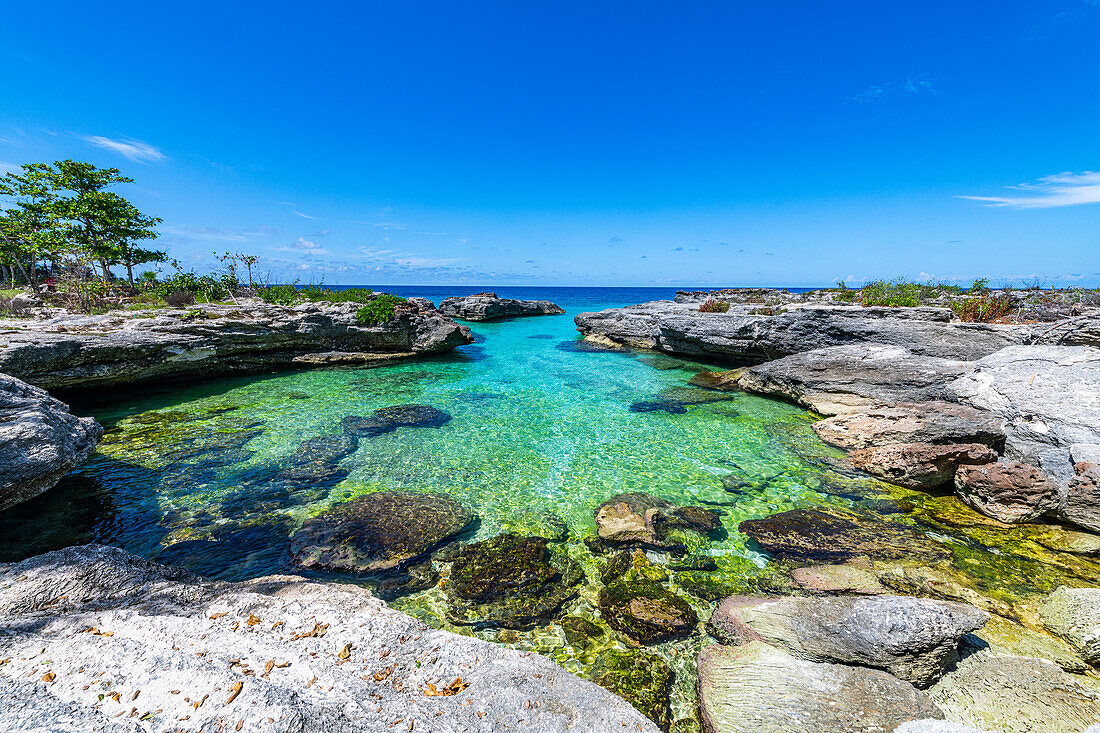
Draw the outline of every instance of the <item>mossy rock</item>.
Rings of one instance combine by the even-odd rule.
[[[651,581],[646,580],[624,581],[620,580],[605,587],[600,591],[598,605],[602,616],[610,626],[636,644],[650,644],[672,638],[690,635],[694,630],[698,621],[696,612],[685,600]]]
[[[606,635],[605,628],[581,616],[571,615],[563,618],[560,623],[567,642],[577,650],[585,650],[597,643]]]
[[[770,564],[762,569],[748,559],[737,556],[722,557],[716,570],[707,571],[691,570],[676,573],[675,580],[678,586],[695,597],[708,601],[717,601],[732,595],[780,594],[789,593],[793,590],[794,585],[790,578],[778,568]]]
[[[620,580],[649,580],[657,582],[665,582],[668,578],[668,572],[664,567],[651,563],[645,552],[640,549],[636,548],[631,551],[622,551],[613,556],[605,566],[601,574],[601,579],[605,585]]]
[[[371,437],[394,431],[401,427],[440,427],[451,420],[451,416],[443,410],[427,405],[407,404],[381,408],[372,412],[370,416],[346,416],[340,424],[346,434],[361,437]]]
[[[544,537],[523,537],[506,533],[490,539],[468,545],[448,554],[451,565],[450,579],[446,587],[449,603],[447,615],[453,623],[480,627],[501,626],[509,628],[526,628],[550,620],[568,599],[576,594],[576,587],[584,576],[578,564],[561,551],[552,551]]]
[[[565,542],[569,536],[568,528],[564,520],[556,514],[529,510],[523,510],[514,515],[500,520],[504,532],[523,536],[543,537],[553,542]]]
[[[587,675],[590,680],[621,697],[656,724],[663,731],[669,731],[671,723],[671,714],[669,706],[669,696],[674,676],[673,670],[660,657],[646,652],[609,649],[600,654],[589,669]]]

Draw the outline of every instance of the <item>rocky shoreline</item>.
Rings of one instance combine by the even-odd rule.
[[[466,296],[445,298],[439,305],[439,311],[449,317],[470,321],[491,321],[514,317],[564,314],[565,310],[550,301],[542,300],[522,300],[502,298],[491,292],[484,292]]]

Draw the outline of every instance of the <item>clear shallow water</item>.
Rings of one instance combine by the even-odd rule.
[[[738,522],[802,506],[858,504],[878,511],[919,513],[955,554],[954,565],[985,592],[1008,600],[1050,589],[1068,572],[1078,578],[1095,577],[1100,565],[1048,552],[1027,537],[939,520],[964,511],[951,499],[897,490],[854,472],[811,431],[812,416],[792,406],[741,393],[719,393],[690,387],[687,380],[707,366],[657,354],[598,351],[578,347],[574,313],[673,296],[671,289],[495,289],[502,296],[553,299],[569,313],[471,325],[479,340],[448,355],[379,367],[291,372],[186,385],[107,390],[76,406],[81,414],[94,414],[108,429],[97,453],[81,471],[41,497],[0,515],[0,561],[11,561],[67,545],[95,540],[184,565],[227,581],[294,570],[287,540],[306,517],[360,494],[384,490],[427,490],[449,494],[476,512],[479,522],[463,541],[488,538],[507,530],[528,535],[553,514],[568,527],[567,552],[583,566],[588,577],[566,612],[594,620],[601,562],[581,541],[594,533],[593,510],[612,494],[640,490],[675,502],[717,508],[725,531],[689,549],[718,559],[717,580],[738,578],[767,563],[738,530]],[[341,432],[342,418],[408,402],[445,410],[452,418],[440,427],[405,428],[360,440],[358,449],[314,482],[288,491],[271,480],[305,439]],[[586,652],[569,646],[557,625],[524,632],[487,630],[476,635],[551,655],[570,670],[584,673],[599,649],[623,644],[612,634]],[[651,647],[678,672],[673,704],[678,717],[690,716],[694,705],[694,657],[702,636]],[[446,622],[443,591],[436,587],[394,599],[391,604],[438,626],[473,634]],[[227,551],[198,561],[170,546],[180,541],[217,539]],[[706,618],[713,605],[678,573],[669,582]],[[439,298],[474,290],[450,288],[393,288],[398,293]],[[720,479],[732,473],[756,486],[748,492],[727,492]]]

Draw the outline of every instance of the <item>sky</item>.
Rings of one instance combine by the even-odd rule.
[[[768,2],[345,2],[35,3],[4,1],[0,29],[0,171],[28,162],[73,158],[119,168],[136,182],[115,190],[162,220],[158,245],[201,273],[217,266],[213,252],[240,251],[260,256],[259,271],[270,281],[341,284],[813,286],[891,277],[1100,286],[1100,0]]]

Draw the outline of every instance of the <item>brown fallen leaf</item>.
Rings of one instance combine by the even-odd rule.
[[[266,678],[270,673],[275,666],[276,666],[274,660],[268,660],[265,666],[265,670],[262,676]]]
[[[318,638],[324,636],[327,631],[328,624],[321,624],[315,620],[315,625],[313,629],[307,632],[292,635],[291,640],[298,640],[304,638]]]
[[[377,671],[373,675],[374,680],[377,682],[381,682],[391,675],[396,667],[396,664],[392,664],[385,668]]]
[[[460,693],[469,687],[469,683],[463,681],[460,676],[442,689],[438,688],[432,683],[426,683],[427,690],[424,693],[425,696],[452,696]]]
[[[262,621],[261,619],[250,613],[248,619],[247,617],[246,623],[249,627],[254,626]]]
[[[226,616],[229,612],[218,612],[213,614],[209,617],[211,620],[215,620],[222,617]]]
[[[225,704],[227,705],[233,702],[242,690],[243,686],[243,682],[239,681],[230,687],[230,695]]]
[[[42,676],[41,680],[45,682],[51,682],[56,679],[56,675],[52,672],[48,672]]]
[[[116,702],[121,702],[121,692],[116,691],[107,695]]]
[[[341,660],[345,660],[350,657],[352,648],[352,644],[348,643],[340,651],[337,656]]]
[[[202,697],[201,699],[193,703],[193,708],[197,710],[207,699],[210,696],[207,694]]]
[[[282,621],[278,621],[273,624],[271,628],[273,630],[277,629],[278,627],[282,626],[286,623]]]

